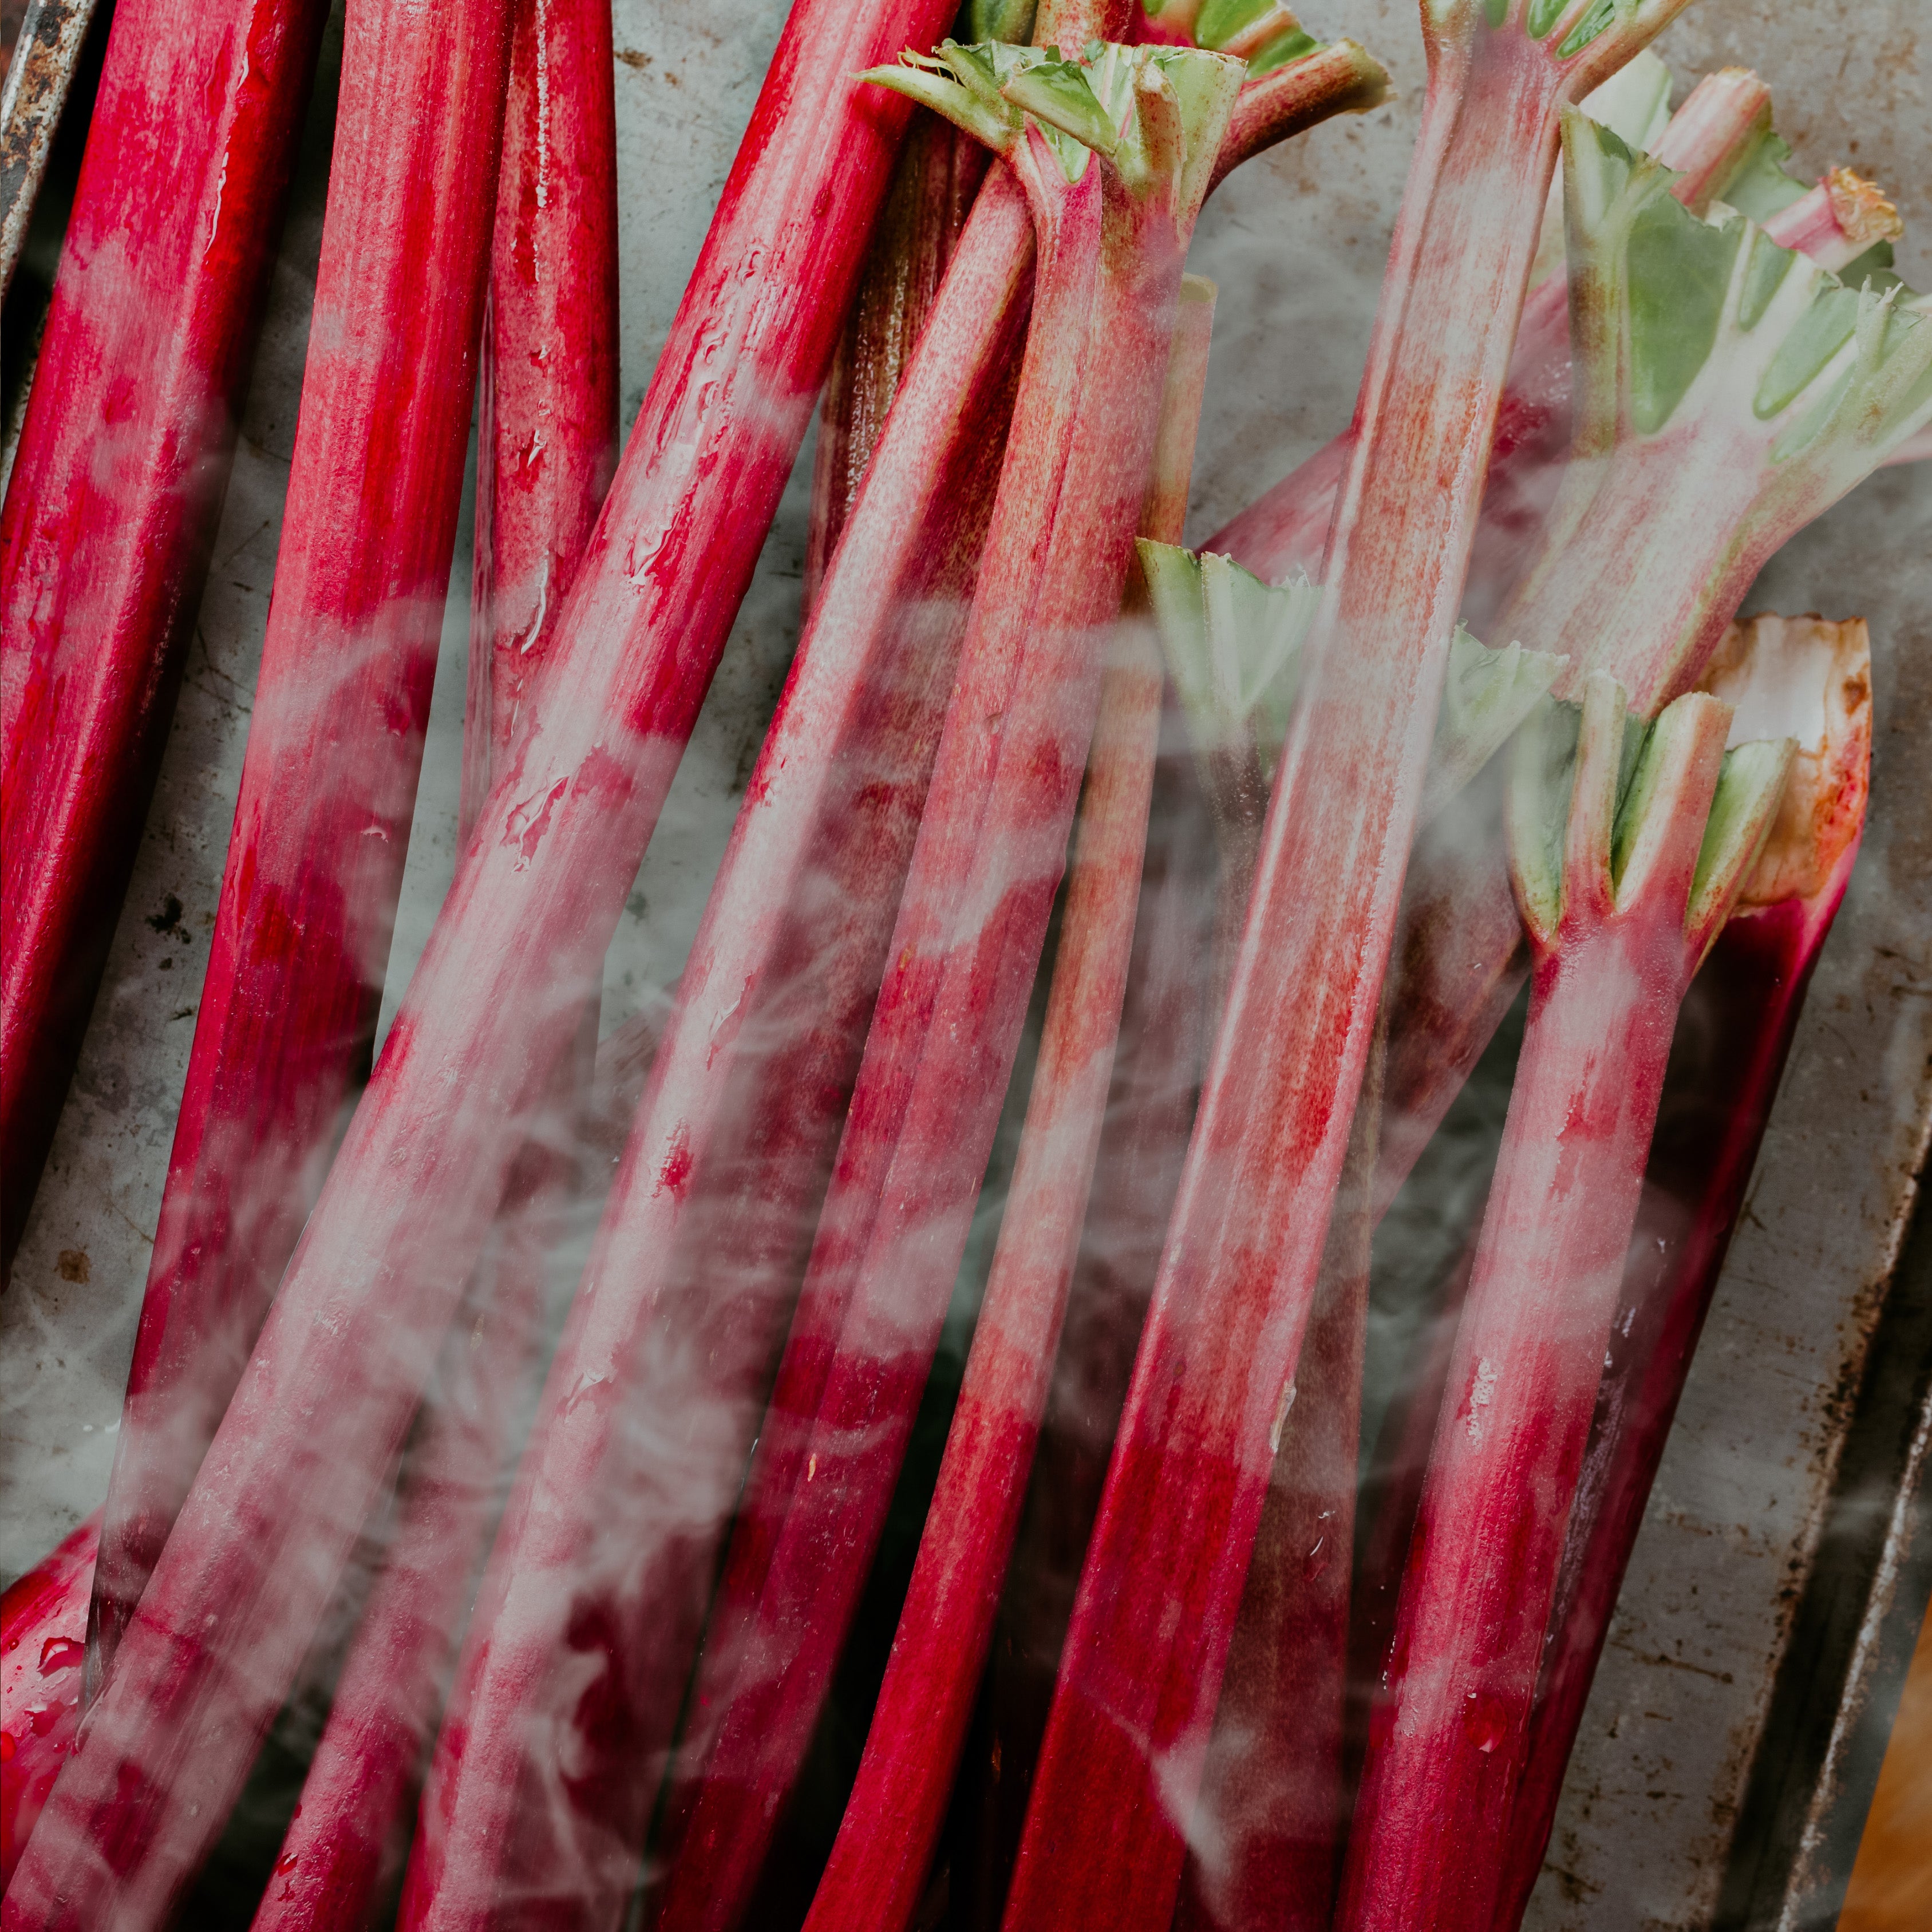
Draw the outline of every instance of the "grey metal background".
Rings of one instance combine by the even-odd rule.
[[[1543,1932],[1708,1924],[1730,1870],[1726,1922],[1828,1924],[1830,1844],[1862,1816],[1853,1723],[1802,1716],[1814,1654],[1834,1708],[1845,1671],[1882,1702],[1884,1630],[1913,1621],[1924,1592],[1907,1512],[1842,1462],[1855,1418],[1888,1400],[1898,1468],[1918,1468],[1923,1382],[1886,1391],[1872,1348],[1923,1346],[1900,1289],[1888,1305],[1932,1112],[1932,465],[1876,478],[1774,560],[1750,607],[1868,616],[1874,634],[1877,724],[1873,816],[1860,868],[1814,986],[1749,1202],[1623,1596],[1530,1923]],[[274,561],[320,234],[339,21],[332,32],[219,542],[155,803],[74,1090],[0,1317],[0,1575],[26,1568],[100,1498],[206,955]],[[1204,218],[1192,263],[1222,290],[1191,528],[1198,538],[1346,422],[1414,128],[1423,74],[1414,0],[1310,0],[1311,28],[1359,38],[1390,66],[1397,94],[1375,116],[1320,129],[1231,182]],[[616,1],[625,413],[634,413],[776,37],[783,0]],[[1682,80],[1736,62],[1763,73],[1804,167],[1849,163],[1878,176],[1918,224],[1899,253],[1907,280],[1932,286],[1932,122],[1924,0],[1701,0],[1660,45]],[[794,638],[805,513],[802,475],[794,478],[607,968],[604,1026],[614,1028],[676,975]],[[467,531],[460,544],[390,985],[405,984],[452,866],[469,568]],[[1781,1789],[1772,1750],[1830,1757],[1823,1801]],[[1814,1862],[1812,1904],[1783,1907],[1795,1817]],[[1864,1552],[1849,1585],[1814,1559],[1829,1522]],[[1751,1849],[1732,1855],[1740,1810],[1750,1820]]]

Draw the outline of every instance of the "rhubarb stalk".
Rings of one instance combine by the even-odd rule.
[[[494,235],[479,407],[479,469],[460,823],[466,836],[475,823],[495,775],[509,760],[531,684],[552,648],[566,594],[588,543],[616,464],[619,403],[616,131],[609,6],[591,0],[512,0],[511,64]]]
[[[335,1686],[328,1720],[304,1782],[299,1804],[252,1924],[260,1932],[355,1932],[373,1922],[400,1881],[426,1744],[434,1731],[505,1466],[505,1448],[522,1406],[542,1324],[542,1276],[526,1267],[482,1274],[477,1302],[451,1334],[437,1382],[427,1397],[418,1439],[405,1458],[388,1546]]]
[[[1041,1044],[1001,1228],[939,1475],[853,1792],[806,1922],[808,1932],[900,1932],[914,1916],[934,1851],[988,1648],[1058,1346],[1105,1114],[1134,929],[1162,712],[1161,668],[1143,610],[1121,624],[1105,672]],[[1206,372],[1214,298],[1212,284],[1184,278],[1142,532],[1168,543],[1181,533]]]
[[[461,488],[496,174],[508,26],[505,0],[470,0],[443,20],[377,10],[350,22],[315,306],[271,611],[218,911],[134,1350],[95,1575],[89,1694],[97,1693],[242,1370],[370,1050],[404,866]]]
[[[65,1757],[73,1751],[80,1721],[87,1606],[100,1527],[98,1510],[0,1596],[0,1884],[4,1891]]]
[[[472,820],[495,766],[511,758],[524,694],[553,637],[563,590],[575,573],[614,462],[617,401],[615,157],[609,9],[603,0],[518,1],[512,10],[510,80],[494,239],[484,391],[463,817]],[[365,1925],[395,1894],[411,1835],[418,1784],[527,1400],[546,1314],[547,1261],[578,1174],[578,1132],[596,1016],[592,1003],[579,1051],[560,1063],[551,1118],[520,1154],[494,1234],[415,1430],[382,1567],[343,1666],[298,1808],[254,1922],[258,1931]]]
[[[1564,134],[1576,392],[1573,440],[1552,506],[1496,628],[1534,642],[1560,637],[1572,659],[1558,694],[1574,697],[1590,669],[1610,670],[1647,715],[1694,684],[1766,558],[1932,419],[1932,320],[1895,280],[1876,274],[1850,288],[1818,260],[1778,245],[1772,230],[1804,235],[1830,260],[1860,252],[1871,237],[1858,220],[1894,225],[1863,196],[1832,196],[1830,182],[1759,227],[1738,215],[1700,219],[1675,200],[1669,172],[1578,116]],[[1419,858],[1412,870],[1402,980],[1394,994],[1380,1199],[1390,1198],[1512,1000],[1526,972],[1498,838],[1467,832]],[[1832,208],[1863,208],[1848,233]]]
[[[1780,166],[1790,149],[1769,130],[1769,92],[1749,69],[1722,69],[1702,79],[1676,114],[1657,124],[1670,85],[1668,68],[1646,51],[1586,99],[1581,111],[1678,173],[1672,192],[1700,214],[1714,199],[1735,197],[1738,211],[1762,221],[1805,192]],[[1561,182],[1552,187],[1498,418],[1472,577],[1472,590],[1498,580],[1507,589],[1508,560],[1534,532],[1550,490],[1540,478],[1561,460],[1568,430],[1570,374]],[[1349,445],[1346,432],[1311,457],[1208,540],[1208,550],[1225,551],[1269,582],[1286,582],[1296,569],[1318,572]],[[1478,608],[1465,614],[1480,623],[1492,614]]]
[[[1564,1531],[1586,1445],[1678,1006],[1763,846],[1796,750],[1788,737],[1725,748],[1732,709],[1701,693],[1676,700],[1651,728],[1629,722],[1622,687],[1600,672],[1588,680],[1582,710],[1553,706],[1520,739],[1510,781],[1511,872],[1536,962],[1528,1024],[1408,1558],[1385,1700],[1376,1714],[1349,1844],[1339,1928],[1489,1928],[1502,1875],[1504,1846]]]
[[[930,0],[800,1],[782,41],[707,242],[565,612],[516,757],[493,788],[424,954],[216,1441],[128,1633],[134,1663],[114,1673],[90,1718],[89,1748],[56,1787],[0,1923],[98,1923],[107,1898],[146,1923],[220,1824],[237,1770],[287,1685],[401,1439],[498,1203],[530,1114],[573,1034],[822,381],[903,116],[892,104],[857,98],[845,76],[936,30],[944,15]],[[89,1849],[105,1833],[115,1838],[119,1869],[108,1872]]]
[[[833,1182],[728,1562],[693,1699],[692,1770],[672,1792],[659,1925],[730,1923],[756,1870],[779,1796],[790,1786],[878,1537],[963,1246],[1059,872],[1098,686],[1093,634],[1112,619],[1151,452],[1155,401],[1166,364],[1183,250],[1202,196],[1228,160],[1375,92],[1379,70],[1346,46],[1281,70],[1244,92],[1241,64],[1192,51],[1090,50],[1103,110],[1074,65],[949,49],[951,79],[910,68],[886,76],[1019,152],[1019,108],[1097,148],[1106,209],[1094,316],[1073,333],[1090,364],[1058,496],[1029,514],[1000,507],[1036,484],[1008,460],[968,651]]]
[[[672,1786],[658,1927],[730,1926],[743,1909],[782,1796],[790,1786],[871,1560],[964,1246],[1058,880],[1099,697],[1102,639],[1116,616],[1148,480],[1186,243],[1244,72],[1240,63],[1195,51],[1103,50],[1095,68],[947,43],[937,68],[904,67],[874,76],[904,88],[993,145],[1024,184],[1036,230],[1036,304],[1010,442],[955,692],[833,1178],[727,1562],[692,1700],[692,1769]]]
[[[1423,10],[1431,74],[1420,135],[1371,350],[1303,689],[1274,793],[1253,897],[1066,1647],[1006,1914],[1009,1932],[1087,1922],[1164,1928],[1170,1918],[1212,1717],[1366,1059],[1503,380],[1556,152],[1558,109],[1611,73],[1681,10],[1676,0],[1630,7],[1497,7],[1434,0]]]
[[[1359,1106],[1288,1416],[1282,1432],[1229,1660],[1200,1802],[1190,1830],[1192,1851],[1178,1917],[1186,1924],[1327,1926],[1340,1822],[1350,1565],[1353,1530],[1361,1366],[1366,1328],[1370,1194],[1379,1112],[1378,1073],[1372,1072]],[[1221,848],[1215,965],[1223,974],[1245,919],[1267,782],[1273,775],[1299,681],[1300,646],[1319,596],[1304,578],[1271,589],[1226,557],[1142,544],[1169,662],[1191,728]],[[1426,818],[1442,810],[1507,740],[1561,670],[1562,660],[1516,646],[1492,653],[1458,628],[1420,812]]]
[[[146,818],[222,505],[281,218],[327,8],[317,0],[140,0],[117,8],[34,382],[0,520],[0,711],[4,711],[4,881],[0,908],[0,1279],[11,1264],[92,1007]]]
[[[1582,1479],[1568,1532],[1521,1780],[1510,1819],[1507,1875],[1492,1925],[1505,1932],[1518,1924],[1543,1862],[1568,1762],[1624,1572],[1774,1098],[1808,984],[1856,862],[1863,824],[1871,736],[1869,644],[1863,622],[1758,616],[1732,632],[1706,676],[1705,687],[1738,706],[1732,736],[1785,730],[1800,737],[1798,756],[1763,854],[1691,990],[1674,1046]]]
[[[979,198],[823,583],[691,952],[490,1569],[427,1792],[404,1913],[406,1925],[487,1923],[500,1893],[551,1901],[593,1923],[619,1915],[635,1880],[646,1822],[698,1635],[719,1537],[741,1481],[800,1258],[854,1076],[928,779],[1004,440],[1010,362],[1026,318],[1031,230],[1018,184],[999,172]],[[578,1767],[568,1793],[556,1789],[556,1765]]]

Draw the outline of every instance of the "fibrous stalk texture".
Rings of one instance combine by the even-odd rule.
[[[1552,708],[1518,741],[1510,799],[1513,876],[1536,958],[1529,1021],[1408,1558],[1385,1693],[1376,1712],[1351,1832],[1338,1924],[1348,1932],[1424,1925],[1487,1930],[1504,1868],[1504,1846],[1564,1533],[1586,1445],[1678,1004],[1762,848],[1796,748],[1788,737],[1725,750],[1731,707],[1702,694],[1678,699],[1652,728],[1627,726],[1623,688],[1600,672],[1588,680],[1582,710]]]
[[[70,1765],[6,1903],[7,1924],[99,1924],[109,1897],[130,1924],[155,1920],[221,1819],[254,1738],[278,1705],[407,1428],[539,1097],[572,1036],[822,380],[902,119],[890,104],[856,100],[846,76],[938,31],[942,10],[917,0],[844,8],[802,0],[786,32],[560,626],[516,755],[487,800],[426,952],[212,1449],[124,1640],[134,1648],[94,1708],[87,1754]],[[382,110],[393,128],[425,127],[388,94]],[[88,1848],[106,1837],[117,1848],[111,1870]],[[434,22],[439,46],[456,46],[446,13]],[[59,1855],[40,1856],[56,1820]]]
[[[1498,401],[1556,149],[1558,111],[1632,54],[1678,10],[1670,4],[1633,8],[1594,35],[1568,9],[1539,43],[1510,10],[1499,28],[1477,5],[1429,7],[1430,94],[1370,357],[1304,689],[1277,776],[1252,901],[1072,1624],[1006,1915],[1010,1932],[1088,1919],[1118,1927],[1167,1925],[1223,1670],[1364,1069]],[[1408,483],[1420,470],[1436,481],[1420,503]]]
[[[1638,1528],[1752,1170],[1810,981],[1857,857],[1868,788],[1870,733],[1870,644],[1862,622],[1762,616],[1733,628],[1704,677],[1705,687],[1736,705],[1732,738],[1772,729],[1792,732],[1800,742],[1777,820],[1738,905],[1693,984],[1672,1052],[1585,1463],[1568,1526],[1522,1776],[1512,1804],[1505,1876],[1494,1922],[1499,1932],[1516,1926],[1540,1870],[1568,1759]]]
[[[11,1265],[99,982],[152,793],[218,521],[288,185],[327,9],[319,0],[146,0],[116,10],[34,383],[0,521],[0,739],[4,759],[0,929],[0,1279]]]
[[[853,1793],[806,1922],[812,1932],[896,1932],[910,1921],[924,1887],[969,1721],[1026,1486],[1078,1246],[1107,1101],[1134,930],[1161,718],[1162,677],[1144,609],[1131,597],[1104,675],[1040,1053],[1000,1236],[937,1484]],[[1212,285],[1186,278],[1166,382],[1142,533],[1162,542],[1178,538],[1184,518],[1214,310]]]
[[[315,308],[267,632],[210,954],[144,1295],[96,1572],[89,1676],[96,1696],[243,1368],[368,1059],[402,875],[458,511],[486,269],[508,33],[502,0],[468,0],[438,26],[412,15],[359,15],[349,31]]]
[[[466,831],[497,768],[512,756],[524,698],[554,637],[563,596],[587,542],[615,460],[617,398],[614,120],[608,7],[598,0],[518,1],[512,8],[510,77],[482,362],[478,524],[461,820]],[[417,1794],[520,1424],[525,1423],[546,1310],[548,1262],[579,1174],[578,1148],[595,1033],[594,1000],[578,1045],[558,1065],[551,1116],[519,1154],[492,1236],[412,1433],[381,1572],[355,1632],[295,1816],[254,1922],[258,1932],[362,1927],[394,1895],[412,1834]]]

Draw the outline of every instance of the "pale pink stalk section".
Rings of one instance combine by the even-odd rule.
[[[1163,672],[1144,614],[1130,608],[1104,676],[1046,1021],[1016,1164],[954,1419],[855,1787],[806,1922],[808,1932],[900,1932],[916,1908],[943,1819],[988,1648],[1056,1354],[1105,1116],[1136,921],[1162,710]],[[1212,287],[1184,282],[1142,534],[1171,544],[1181,536],[1211,332]]]
[[[1253,900],[1066,1647],[1004,1922],[1010,1932],[1048,1932],[1076,1921],[1166,1930],[1226,1659],[1364,1070],[1499,399],[1556,153],[1558,108],[1629,56],[1676,8],[1642,9],[1564,64],[1512,26],[1492,30],[1474,4],[1425,9],[1432,70],[1421,132],[1365,376],[1305,686],[1276,786]]]
[[[1708,934],[1686,912],[1730,720],[1729,706],[1691,698],[1624,876],[1613,881],[1611,861],[1624,694],[1610,680],[1597,680],[1588,695],[1564,842],[1560,910],[1549,926],[1530,920],[1538,958],[1531,1016],[1408,1560],[1386,1697],[1376,1710],[1348,1846],[1338,1932],[1486,1932],[1505,1868],[1504,1849],[1562,1544],[1590,1425],[1678,1010]]]

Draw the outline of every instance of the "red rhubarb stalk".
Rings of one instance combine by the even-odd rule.
[[[380,9],[349,26],[321,262],[271,611],[219,908],[134,1350],[96,1574],[88,1682],[96,1694],[238,1379],[309,1205],[371,1043],[406,847],[460,499],[494,198],[508,25],[505,0],[468,0],[442,20]]]
[[[1041,1046],[1001,1228],[939,1476],[853,1793],[806,1922],[808,1932],[898,1932],[910,1921],[926,1879],[986,1658],[1058,1346],[1107,1102],[1136,920],[1162,710],[1161,665],[1144,617],[1121,626],[1103,680]],[[1177,541],[1184,523],[1211,330],[1213,285],[1184,278],[1142,532],[1162,543]]]
[[[987,150],[938,116],[920,111],[908,133],[827,383],[820,409],[804,572],[803,604],[808,613],[851,513],[886,416],[961,238],[989,159]]]
[[[494,235],[479,416],[479,470],[460,823],[466,836],[515,741],[531,684],[553,646],[566,595],[589,542],[616,464],[619,404],[616,140],[610,8],[592,0],[512,0],[511,69]]]
[[[1200,1802],[1190,1828],[1192,1851],[1179,1916],[1186,1924],[1326,1926],[1330,1910],[1340,1798],[1350,1564],[1342,1558],[1352,1546],[1361,1366],[1367,1317],[1369,1195],[1379,1112],[1378,1076],[1370,1074],[1356,1120],[1292,1402],[1280,1442],[1229,1660]],[[1187,715],[1220,846],[1216,966],[1224,976],[1245,919],[1266,794],[1299,682],[1301,641],[1319,598],[1305,578],[1271,589],[1226,557],[1142,545],[1173,676]],[[1514,646],[1490,652],[1460,628],[1455,634],[1420,814],[1438,812],[1516,728],[1561,669],[1561,660]]]
[[[1536,961],[1529,1020],[1408,1562],[1385,1701],[1376,1715],[1349,1843],[1339,1928],[1489,1928],[1502,1874],[1504,1846],[1564,1532],[1585,1449],[1678,1005],[1764,844],[1796,748],[1788,738],[1724,749],[1731,707],[1700,693],[1678,700],[1647,728],[1628,783],[1625,693],[1600,672],[1588,679],[1582,712],[1554,708],[1519,740],[1510,793],[1512,872]]]
[[[1616,1598],[1774,1100],[1810,980],[1856,862],[1864,817],[1870,734],[1869,645],[1864,624],[1760,616],[1748,621],[1720,649],[1705,685],[1738,706],[1732,736],[1771,728],[1798,733],[1800,751],[1763,856],[1691,990],[1673,1052],[1586,1462],[1567,1535],[1522,1774],[1510,1821],[1507,1874],[1492,1924],[1502,1932],[1517,1926],[1541,1867],[1563,1780]],[[1755,717],[1746,680],[1795,700]]]
[[[832,1189],[748,1485],[694,1692],[692,1763],[668,1802],[669,1868],[656,1916],[659,1926],[734,1922],[790,1788],[877,1544],[964,1240],[1062,862],[1099,676],[1093,633],[1112,622],[1150,461],[1181,260],[1201,200],[1233,139],[1243,152],[1338,105],[1326,80],[1300,98],[1291,66],[1259,84],[1238,133],[1244,65],[1195,50],[1102,50],[1091,68],[1104,111],[1070,62],[1030,69],[1006,63],[1004,98],[1104,155],[1105,220],[1094,313],[1079,340],[1094,346],[1058,501],[1012,517],[1030,483],[1012,458],[1004,476],[962,676]],[[1014,140],[1017,118],[994,92],[994,60],[948,49],[951,81],[912,82],[941,111],[974,102],[989,139]]]
[[[969,1766],[976,1780],[973,1855],[953,1865],[954,1885],[975,1884],[974,1924],[996,1917],[1023,1820],[1024,1798],[1048,1712],[1076,1584],[1093,1522],[1178,1181],[1198,1094],[1204,1046],[1204,964],[1211,956],[1216,854],[1178,710],[1169,688],[1120,1039],[1088,1213],[988,1666],[990,1749]]]
[[[692,952],[491,1564],[427,1792],[404,1911],[406,1925],[487,1924],[501,1894],[542,1900],[589,1924],[614,1920],[634,1885],[646,1820],[698,1639],[718,1540],[736,1497],[860,1048],[929,776],[1005,434],[1009,365],[1025,322],[1032,238],[1023,196],[1004,172],[980,195],[818,597]],[[552,1786],[560,1762],[575,1767],[569,1792],[533,1810],[522,1794]]]
[[[0,1277],[11,1264],[100,977],[150,798],[220,514],[280,220],[327,8],[315,0],[142,0],[117,8],[32,389],[0,524],[0,710],[4,710],[4,882],[0,907]]]
[[[1306,680],[1275,788],[1254,895],[1103,1501],[1083,1574],[1006,1916],[1010,1932],[1085,1922],[1165,1928],[1171,1916],[1212,1718],[1365,1066],[1499,398],[1556,147],[1558,110],[1624,61],[1680,9],[1660,0],[1616,16],[1584,8],[1534,8],[1534,38],[1512,7],[1498,27],[1474,3],[1426,6],[1430,89],[1360,398]],[[1420,500],[1410,486],[1418,472],[1435,480]]]
[[[1370,1210],[1380,1107],[1379,1053],[1371,1054],[1329,1234],[1228,1660],[1189,1843],[1175,1922],[1177,1932],[1327,1932],[1332,1915],[1341,1835],[1346,1824],[1345,1752],[1357,1466],[1373,1220]]]
[[[204,1468],[128,1634],[136,1662],[115,1674],[90,1718],[89,1751],[68,1767],[15,1883],[22,1924],[98,1922],[101,1898],[142,1899],[133,1916],[155,1916],[225,1812],[236,1770],[287,1685],[403,1436],[495,1210],[531,1112],[573,1034],[822,382],[904,116],[892,104],[859,97],[845,76],[934,31],[944,16],[928,0],[802,1],[789,23],[642,413],[566,606],[517,757],[492,790],[404,1004]],[[111,1831],[121,1865],[110,1875],[87,1848]]]
[[[1900,286],[1843,286],[1818,259],[1784,250],[1772,230],[1801,232],[1840,262],[1894,219],[1872,196],[1823,188],[1786,207],[1762,230],[1738,218],[1702,222],[1678,206],[1667,173],[1580,118],[1567,136],[1576,426],[1551,507],[1496,626],[1499,634],[1563,640],[1572,660],[1558,694],[1574,697],[1589,669],[1610,670],[1647,714],[1694,684],[1763,562],[1778,546],[1855,485],[1932,416],[1932,321]],[[1498,838],[1479,828],[1440,842],[1412,868],[1402,981],[1394,994],[1380,1198],[1390,1198],[1510,1004],[1525,975]],[[1834,206],[1862,212],[1826,246],[1814,216]]]
[[[524,693],[540,667],[614,463],[617,398],[615,157],[610,14],[605,0],[518,1],[512,10],[510,82],[492,261],[463,817],[472,820],[493,765],[511,756]],[[296,1813],[254,1922],[258,1932],[366,1925],[396,1892],[410,1841],[417,1791],[527,1397],[544,1322],[547,1258],[578,1173],[574,1139],[587,1056],[582,1049],[560,1063],[554,1117],[518,1156],[494,1233],[417,1425],[382,1570],[344,1661]],[[593,1007],[580,1050],[595,1042]]]
[[[64,1759],[73,1750],[80,1721],[87,1606],[100,1526],[98,1510],[0,1597],[0,1891],[4,1891]]]
[[[374,1922],[401,1879],[426,1747],[435,1730],[506,1467],[506,1449],[527,1385],[542,1325],[542,1276],[534,1268],[512,1267],[482,1274],[478,1297],[449,1336],[437,1382],[427,1398],[421,1429],[405,1460],[390,1544],[337,1682],[328,1718],[276,1864],[252,1924],[256,1932],[355,1932]]]
[[[1098,636],[1118,602],[1150,451],[1122,452],[1136,488],[1125,506],[1074,461],[1088,388],[1102,234],[1102,168],[1070,141],[1074,180],[1038,125],[1010,105],[1002,88],[1055,79],[1098,140],[1103,111],[1073,66],[1035,61],[1024,76],[1009,74],[1002,52],[946,44],[938,77],[908,69],[997,149],[1024,188],[1035,227],[1035,297],[1010,440],[955,686],[870,1030],[800,1300],[732,1538],[686,1724],[688,1763],[668,1796],[667,1874],[655,1910],[657,1926],[734,1925],[748,1900],[783,1796],[790,1788],[865,1574],[924,1375],[932,1278],[942,1314],[986,1160],[1058,877],[1099,691]],[[1110,596],[1107,541],[1082,566],[1100,578],[1108,604],[1052,623],[1067,596],[1066,539],[1082,518],[1082,487],[1120,514]],[[867,1342],[868,1384],[856,1398],[878,1418],[860,1438],[832,1448],[815,1426]],[[866,1295],[874,1241],[912,1276],[899,1283],[903,1334],[868,1336],[848,1318],[880,1317]],[[813,1504],[832,1500],[830,1546]],[[806,1526],[822,1531],[808,1553],[795,1540]],[[1128,342],[1127,386],[1142,372]]]

